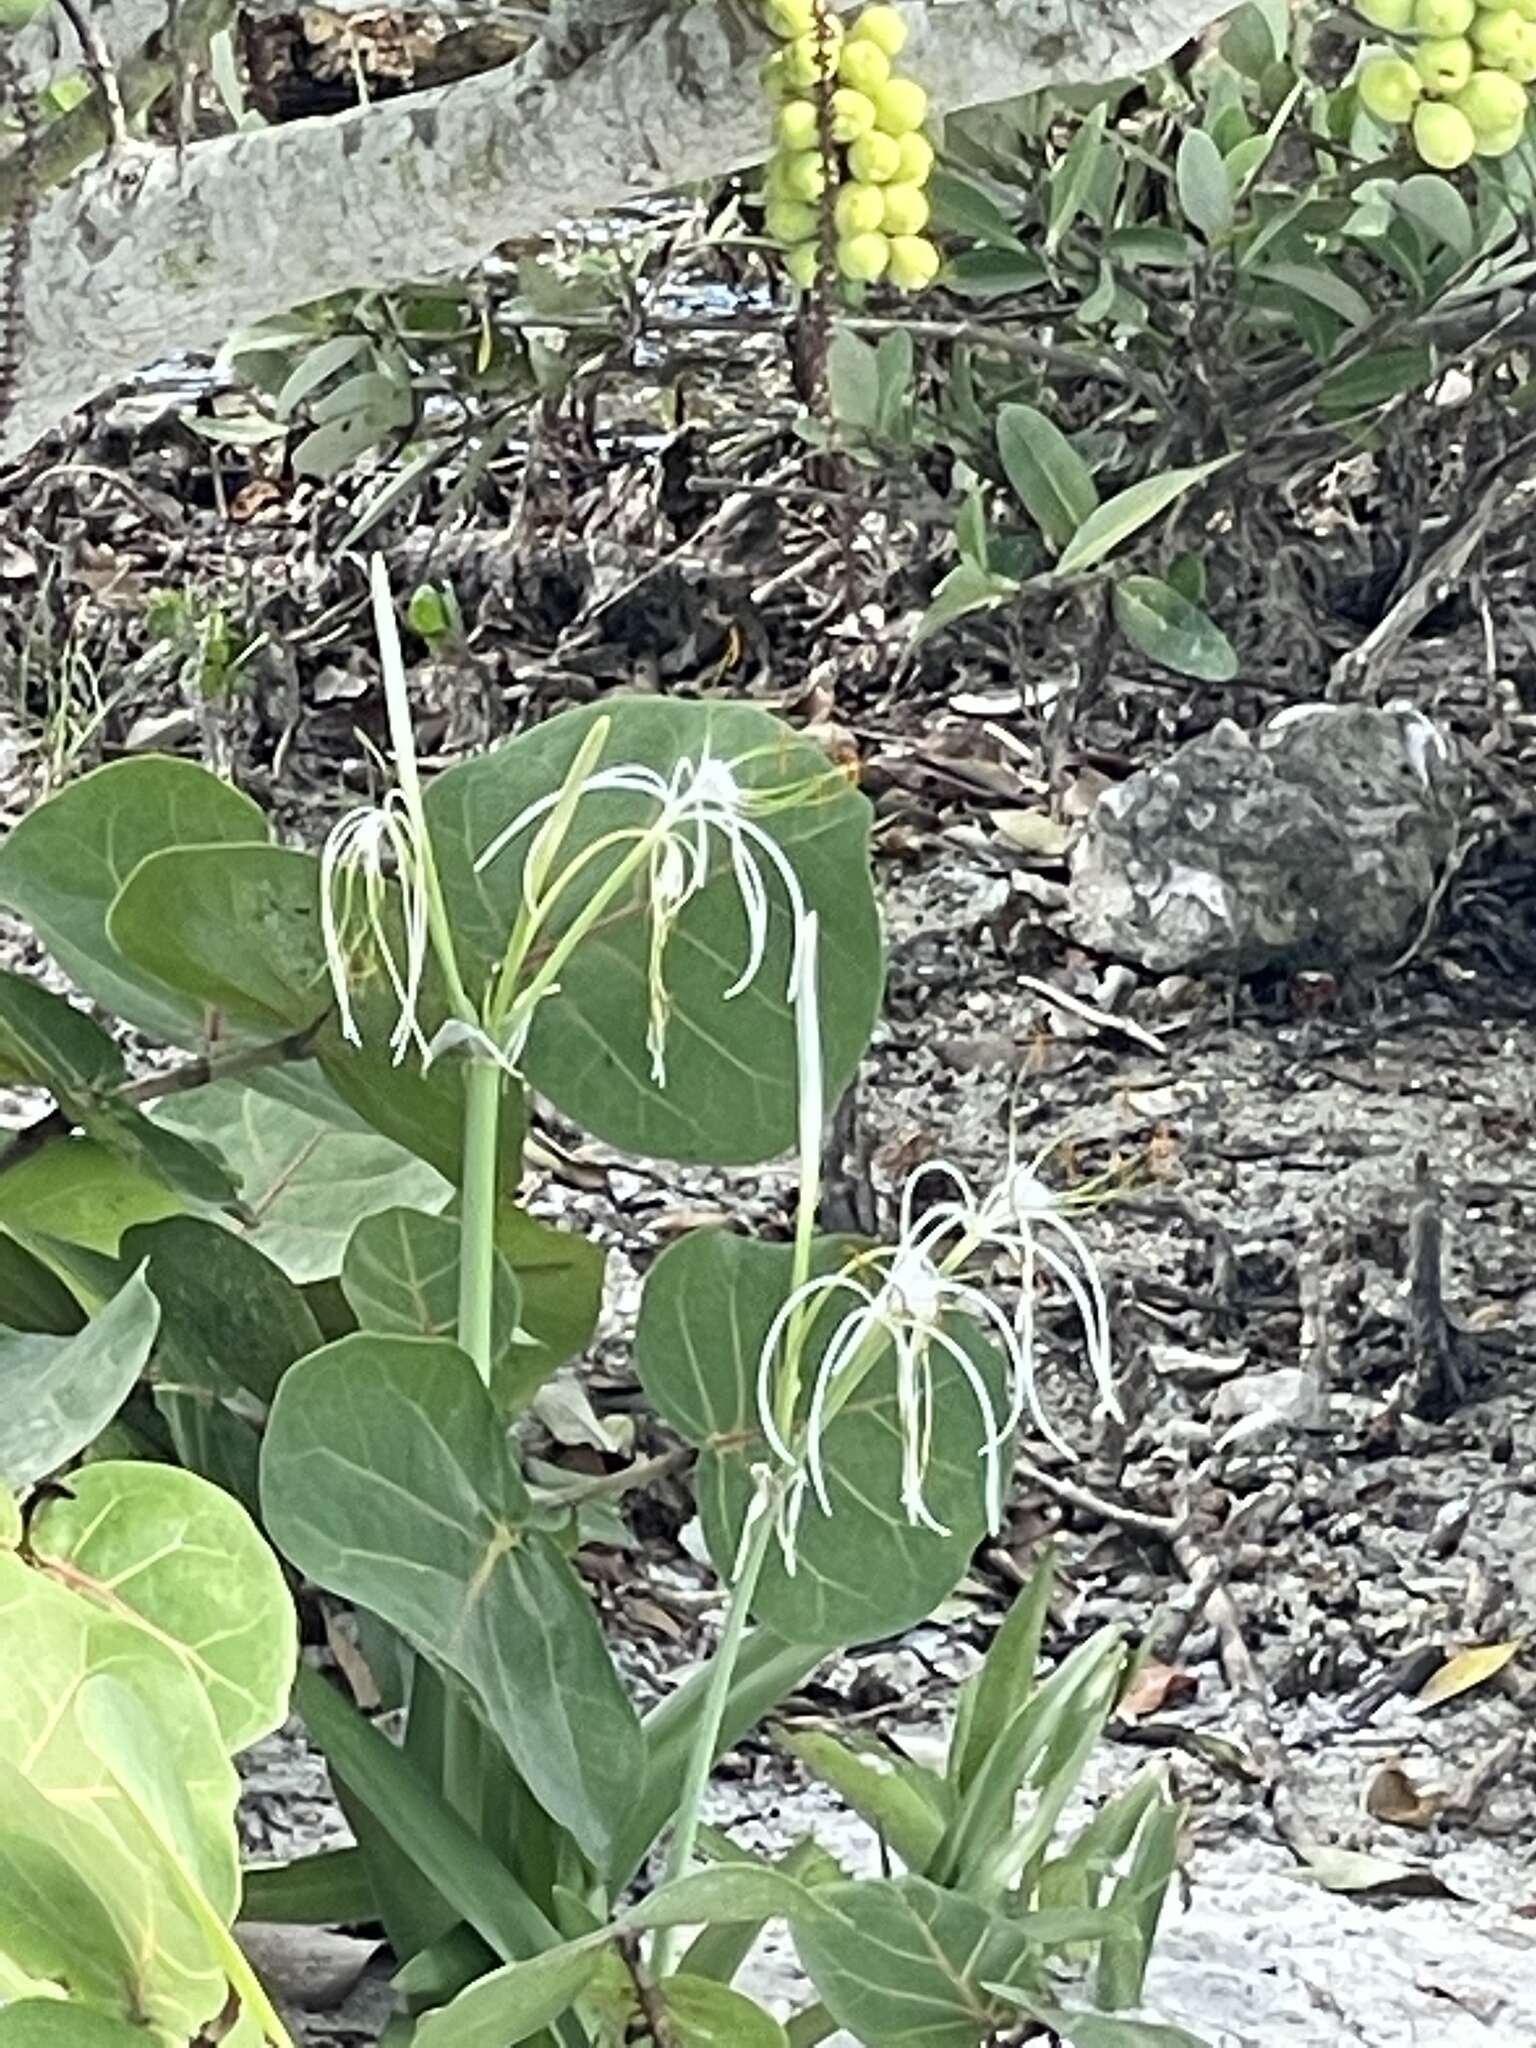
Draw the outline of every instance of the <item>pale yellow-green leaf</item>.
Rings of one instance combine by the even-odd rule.
[[[1481,1685],[1499,1673],[1522,1648],[1522,1640],[1516,1639],[1489,1645],[1472,1647],[1456,1652],[1434,1673],[1417,1694],[1414,1704],[1418,1709],[1428,1709]]]

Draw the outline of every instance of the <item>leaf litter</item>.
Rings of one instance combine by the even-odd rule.
[[[864,511],[828,538],[828,515],[745,500],[691,555],[664,540],[640,457],[532,506],[509,548],[489,477],[477,519],[448,534],[436,559],[474,624],[468,647],[417,665],[423,747],[443,761],[613,683],[750,696],[858,755],[875,808],[891,957],[887,1018],[837,1132],[828,1199],[837,1228],[877,1229],[912,1166],[940,1154],[981,1175],[1048,1142],[1063,1179],[1115,1169],[1121,1192],[1085,1224],[1111,1275],[1128,1422],[1090,1431],[1068,1320],[1046,1302],[1046,1400],[1077,1420],[1078,1462],[1026,1442],[1006,1525],[938,1619],[831,1663],[784,1710],[790,1726],[829,1716],[922,1754],[1043,1541],[1063,1554],[1046,1649],[1054,1662],[1108,1620],[1145,1637],[1150,1663],[1085,1786],[1091,1805],[1161,1755],[1191,1807],[1188,1895],[1169,1911],[1147,1986],[1148,2012],[1227,2048],[1329,2048],[1430,2038],[1448,2048],[1515,2039],[1536,2003],[1536,1796],[1527,1762],[1536,1599],[1536,1136],[1528,1077],[1536,1067],[1536,831],[1526,790],[1536,756],[1521,552],[1484,566],[1500,668],[1488,674],[1482,622],[1453,620],[1409,646],[1393,687],[1457,734],[1482,766],[1470,844],[1422,947],[1386,981],[1315,975],[1243,984],[1141,973],[1078,947],[1066,914],[1070,841],[1098,792],[1226,715],[1248,728],[1298,690],[1294,660],[1318,656],[1320,618],[1272,671],[1255,642],[1233,683],[1190,688],[1122,657],[1082,691],[1058,620],[980,618],[908,655],[914,592],[906,529]],[[37,515],[26,465],[8,486],[3,518],[19,608],[63,561],[69,630],[116,687],[43,749],[26,706],[0,726],[0,818],[16,819],[40,786],[148,735],[226,768],[292,832],[317,840],[351,791],[367,789],[378,715],[355,574],[326,550],[349,516],[337,496],[263,502],[245,526],[188,508],[180,447],[151,431],[128,443],[127,463],[166,514],[152,523],[84,473]],[[640,1274],[687,1217],[726,1212],[771,1236],[784,1229],[788,1175],[732,1176],[619,1162],[546,1117],[532,1207],[599,1236],[615,1278],[604,1326],[580,1373],[581,1428],[551,1411],[530,1449],[556,1473],[673,1451],[636,1399],[626,1342]],[[656,1697],[708,1643],[719,1602],[691,1538],[688,1488],[673,1466],[622,1503],[628,1545],[590,1548],[584,1562],[638,1698]],[[853,1867],[875,1868],[876,1843],[773,1742],[752,1740],[721,1767],[710,1816],[752,1846],[780,1849],[810,1828]],[[262,647],[242,694],[191,706],[141,629],[146,592],[192,578],[238,592]],[[291,1729],[246,1764],[246,1845],[267,1858],[346,1839],[321,1766]],[[1421,1153],[1448,1229],[1436,1295],[1466,1371],[1450,1413],[1420,1412],[1422,1327],[1410,1312]],[[314,2041],[375,2041],[383,1979],[377,1958],[305,2023]],[[797,1989],[786,1949],[769,1938],[751,1965],[762,1988]],[[393,542],[401,582],[420,571],[423,533],[403,526]],[[63,983],[12,925],[5,960]],[[20,1124],[36,1099],[8,1091],[0,1116]]]

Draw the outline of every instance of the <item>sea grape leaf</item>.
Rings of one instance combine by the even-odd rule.
[[[80,1701],[87,1679],[107,1675],[129,1687],[173,1751],[189,1838],[176,1844],[202,1895],[228,1925],[239,1899],[238,1851],[233,1820],[239,1785],[206,1695],[176,1654],[139,1627],[104,1614],[9,1553],[0,1553],[0,1626],[6,1643],[8,1683],[0,1702],[0,1951],[38,1980],[73,1986],[82,1967],[82,1926],[41,1906],[35,1889],[67,1865],[100,1904],[89,1919],[92,1966],[117,1984],[116,1996],[91,2001],[162,2027],[172,2039],[190,2039],[224,2007],[225,1973],[153,1835],[119,1787],[104,1781],[100,1759],[80,1722]],[[49,1869],[40,1868],[38,1843],[49,1851]]]
[[[790,1642],[831,1646],[883,1638],[926,1618],[959,1580],[986,1525],[980,1412],[957,1365],[936,1349],[934,1423],[927,1491],[930,1511],[948,1534],[910,1525],[901,1505],[902,1461],[894,1354],[888,1344],[857,1392],[826,1430],[822,1452],[833,1514],[808,1501],[800,1524],[797,1568],[791,1574],[776,1549],[770,1553],[754,1604],[755,1616]],[[702,1450],[695,1483],[704,1531],[716,1568],[729,1577],[756,1485],[753,1469],[770,1456],[756,1412],[759,1350],[791,1284],[792,1249],[713,1230],[694,1232],[664,1251],[647,1276],[635,1342],[636,1367],[647,1393],[662,1416]],[[952,1330],[1003,1407],[1001,1360],[969,1324],[957,1320]],[[824,1309],[810,1330],[803,1365],[808,1389],[829,1337],[834,1315]],[[818,1272],[837,1271],[851,1247],[824,1239],[815,1252]]]
[[[203,1006],[128,960],[108,934],[107,918],[115,897],[141,860],[168,847],[265,842],[269,831],[258,805],[198,765],[168,757],[149,756],[118,761],[84,775],[29,812],[0,845],[0,901],[22,916],[73,982],[106,1010],[170,1043],[201,1044],[208,1022]]]
[[[519,1286],[519,1340],[493,1370],[492,1387],[499,1411],[510,1416],[522,1412],[542,1385],[559,1366],[586,1349],[595,1333],[602,1305],[606,1264],[604,1250],[588,1236],[544,1222],[514,1204],[503,1202],[496,1213],[496,1244]]]
[[[181,1216],[134,1228],[125,1234],[120,1253],[127,1262],[143,1265],[149,1287],[160,1304],[161,1319],[156,1351],[157,1378],[224,1393],[238,1387],[263,1406],[269,1405],[284,1372],[298,1358],[321,1346],[322,1334],[304,1294],[254,1242],[207,1219]]]
[[[120,1621],[138,1627],[176,1654],[207,1695],[224,1744],[233,1755],[278,1727],[285,1718],[298,1655],[296,1613],[277,1559],[244,1509],[222,1489],[173,1465],[103,1460],[71,1476],[68,1494],[44,1500],[32,1520],[29,1545],[38,1566]]]
[[[64,1338],[0,1330],[0,1480],[19,1490],[57,1470],[87,1447],[110,1421],[147,1365],[159,1320],[159,1308],[141,1271],[79,1332]]]
[[[157,1110],[161,1120],[188,1136],[212,1142],[237,1173],[250,1222],[235,1225],[239,1235],[274,1262],[297,1285],[338,1274],[348,1238],[362,1217],[402,1204],[435,1212],[445,1206],[452,1193],[449,1183],[428,1164],[356,1119],[351,1128],[227,1080],[168,1100]]]
[[[608,1655],[590,1600],[551,1536],[530,1524],[530,1500],[488,1391],[468,1357],[446,1341],[359,1333],[334,1343],[292,1368],[277,1393],[262,1450],[262,1494],[267,1524],[282,1550],[309,1578],[373,1610],[422,1654],[461,1677],[538,1800],[596,1863],[605,1858],[644,1770],[639,1724]]]
[[[454,1219],[405,1208],[392,1208],[363,1219],[348,1241],[341,1270],[341,1284],[361,1329],[409,1336],[453,1338],[457,1327],[461,1228]],[[519,1326],[521,1302],[517,1278],[503,1253],[496,1251],[493,1264],[492,1353],[496,1361],[511,1348]]]
[[[796,1138],[798,1093],[794,1019],[786,999],[793,935],[783,884],[768,877],[769,930],[763,967],[749,986],[727,1001],[747,954],[747,925],[726,849],[712,842],[711,880],[679,916],[665,955],[669,1015],[666,1084],[654,1080],[647,1043],[650,936],[641,881],[629,885],[560,969],[558,989],[538,1010],[522,1063],[530,1082],[586,1129],[626,1151],[689,1160],[747,1164],[789,1148]],[[840,1095],[872,1031],[884,979],[868,855],[869,805],[814,745],[756,707],[720,701],[688,704],[659,698],[619,698],[558,715],[499,748],[460,763],[432,782],[425,799],[450,922],[480,985],[499,967],[523,900],[521,873],[534,825],[478,873],[475,862],[525,808],[557,790],[598,717],[611,721],[600,765],[639,764],[667,779],[682,758],[729,762],[742,787],[767,791],[802,788],[805,799],[768,809],[756,820],[788,857],[821,924],[821,1035],[827,1100]],[[607,790],[582,799],[564,846],[565,862],[656,817],[654,798]],[[564,892],[545,936],[553,943],[615,869],[628,841],[595,853]]]

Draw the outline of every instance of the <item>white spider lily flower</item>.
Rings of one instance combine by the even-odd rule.
[[[978,1198],[960,1169],[941,1159],[918,1168],[908,1178],[901,1197],[902,1238],[928,1243],[954,1237],[969,1253],[991,1250],[1018,1260],[1021,1286],[1014,1321],[1015,1350],[1023,1368],[1015,1380],[1008,1430],[1015,1428],[1026,1407],[1040,1433],[1069,1456],[1071,1448],[1046,1416],[1039,1399],[1034,1367],[1036,1280],[1042,1266],[1062,1284],[1077,1311],[1088,1364],[1098,1392],[1100,1409],[1119,1420],[1121,1412],[1113,1381],[1109,1306],[1094,1253],[1069,1217],[1075,1198],[1052,1191],[1033,1168],[1013,1163],[995,1185]],[[931,1207],[914,1223],[915,1196],[919,1185],[937,1175],[949,1179],[953,1198]]]
[[[417,1018],[430,941],[429,896],[425,869],[417,847],[414,820],[398,789],[379,806],[356,809],[343,817],[327,836],[320,858],[320,902],[322,941],[343,1035],[354,1046],[362,1042],[351,997],[360,953],[372,952],[382,965],[399,1009],[389,1043],[397,1065],[413,1044],[425,1054],[426,1046]],[[386,914],[391,869],[401,891],[402,946],[398,956]]]
[[[1000,1454],[1013,1426],[973,1358],[944,1323],[952,1314],[966,1317],[986,1328],[1007,1358],[1010,1387],[1022,1369],[1011,1321],[978,1287],[938,1265],[924,1243],[908,1242],[804,1282],[781,1305],[761,1345],[757,1391],[759,1420],[770,1449],[789,1474],[780,1532],[787,1570],[795,1568],[795,1530],[809,1490],[825,1515],[833,1512],[824,1463],[824,1433],[859,1372],[889,1346],[895,1357],[898,1426],[903,1450],[899,1503],[910,1524],[944,1535],[950,1532],[929,1509],[925,1487],[932,1454],[936,1363],[943,1358],[956,1367],[974,1399],[982,1423],[985,1496],[990,1527],[1000,1527],[1004,1476]],[[806,1416],[803,1455],[797,1454],[776,1416],[776,1383],[783,1340],[792,1321],[839,1294],[851,1297],[851,1304],[833,1330],[817,1366]]]
[[[961,1374],[981,1417],[986,1511],[993,1532],[1001,1526],[1005,1475],[1002,1455],[1027,1408],[1040,1432],[1070,1456],[1071,1448],[1044,1415],[1036,1384],[1034,1287],[1041,1266],[1061,1281],[1079,1314],[1089,1363],[1105,1409],[1119,1414],[1111,1377],[1109,1308],[1092,1250],[1062,1211],[1071,1198],[1055,1195],[1030,1171],[1016,1167],[979,1199],[959,1170],[942,1162],[917,1169],[903,1188],[900,1235],[894,1247],[861,1254],[841,1269],[813,1277],[792,1291],[777,1312],[759,1351],[757,1389],[758,1422],[781,1476],[779,1535],[787,1570],[795,1570],[798,1525],[809,1494],[827,1515],[833,1511],[825,1471],[825,1432],[862,1375],[888,1347],[895,1356],[898,1425],[902,1448],[900,1506],[910,1525],[948,1534],[929,1507],[925,1491],[933,1447],[936,1365],[948,1360]],[[801,1430],[786,1425],[780,1383],[792,1332],[838,1297],[845,1305],[820,1357]],[[1016,1256],[1021,1268],[1021,1300],[1012,1318],[963,1269],[979,1250]],[[993,1340],[1005,1363],[1006,1387],[1001,1400],[955,1334],[951,1319],[967,1320]],[[953,1197],[916,1216],[917,1184],[937,1171],[949,1179]]]
[[[533,824],[565,830],[565,816],[554,818],[556,807],[585,796],[605,793],[634,795],[652,800],[658,809],[650,822],[613,832],[612,844],[647,848],[643,879],[649,924],[647,1044],[655,1083],[666,1085],[666,1034],[671,1005],[664,974],[667,947],[684,908],[709,883],[713,839],[724,842],[747,929],[747,947],[740,971],[723,995],[735,998],[756,980],[765,958],[771,923],[767,870],[778,877],[788,901],[794,934],[787,994],[792,1000],[804,977],[808,908],[795,867],[776,839],[758,823],[753,811],[782,806],[786,792],[752,790],[741,785],[731,763],[705,752],[698,760],[683,757],[667,775],[639,763],[594,770],[571,792],[554,792],[526,807],[493,838],[474,863],[477,874],[497,859]],[[531,916],[541,915],[540,886],[550,864],[537,833],[525,852],[523,870],[524,901]],[[518,1038],[525,1038],[532,1017],[519,1021]]]

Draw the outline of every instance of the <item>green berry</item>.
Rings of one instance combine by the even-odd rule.
[[[1524,136],[1524,123],[1518,126],[1475,137],[1475,155],[1493,160],[1507,155],[1519,145]]]
[[[1524,38],[1519,53],[1504,66],[1507,76],[1526,86],[1536,82],[1536,24],[1524,23]]]
[[[912,79],[893,77],[875,91],[872,97],[876,115],[876,124],[883,132],[898,137],[918,129],[926,116],[928,100],[925,89]]]
[[[858,139],[848,150],[848,166],[854,178],[863,183],[882,184],[898,176],[902,161],[901,144],[896,138],[874,131]]]
[[[834,205],[834,218],[839,238],[848,239],[880,228],[885,217],[885,202],[883,190],[877,186],[850,182],[839,189]]]
[[[1403,32],[1409,28],[1413,20],[1415,0],[1356,0],[1357,11],[1372,25],[1390,32]]]
[[[1474,152],[1476,139],[1470,121],[1454,106],[1443,103],[1425,102],[1418,107],[1413,115],[1412,133],[1415,146],[1422,160],[1435,169],[1446,171],[1459,168],[1470,160]]]
[[[1408,120],[1422,92],[1422,81],[1414,67],[1405,60],[1393,57],[1377,57],[1366,63],[1359,74],[1358,91],[1361,103],[1374,118],[1389,124],[1398,124]]]
[[[878,4],[864,8],[851,30],[852,38],[872,42],[887,58],[894,58],[905,45],[908,33],[906,22],[893,6]]]
[[[764,223],[767,234],[783,245],[790,246],[815,236],[818,230],[818,218],[815,208],[804,203],[792,200],[782,200],[774,203],[766,210]]]
[[[1484,62],[1489,66],[1500,68],[1519,54],[1523,46],[1526,22],[1512,5],[1480,13],[1471,27],[1471,38]]]
[[[905,237],[917,237],[928,222],[930,210],[929,203],[922,189],[913,183],[889,183],[884,189],[884,211],[882,224],[887,235]]]
[[[1464,37],[1425,39],[1413,51],[1412,61],[1427,92],[1447,97],[1461,89],[1471,76],[1474,59],[1472,44]]]
[[[865,232],[840,241],[837,250],[838,265],[843,275],[852,281],[873,282],[884,273],[890,259],[890,244],[883,234],[876,232]]]
[[[838,60],[838,75],[845,84],[867,95],[890,78],[890,60],[876,44],[866,39],[845,41]]]
[[[933,168],[934,154],[932,146],[922,134],[910,132],[897,137],[899,164],[895,176],[901,182],[922,186],[926,184]]]
[[[920,236],[896,236],[890,241],[889,280],[899,289],[910,292],[921,290],[933,282],[940,266],[939,251],[931,242]]]
[[[1471,26],[1477,10],[1473,0],[1417,0],[1413,12],[1413,26],[1420,34],[1440,38],[1465,34]]]
[[[809,32],[815,23],[815,0],[766,0],[764,11],[766,23],[771,31],[786,40],[792,40]]]
[[[871,131],[875,124],[875,105],[866,95],[849,87],[840,87],[831,94],[830,105],[831,116],[830,129],[833,140],[841,144],[849,144]]]
[[[1469,122],[1475,137],[1498,133],[1524,122],[1528,103],[1524,86],[1497,70],[1483,69],[1474,72],[1452,101],[1452,106]]]
[[[816,148],[819,143],[819,110],[813,102],[802,99],[792,99],[781,105],[776,122],[776,130],[779,143],[788,151],[801,151]]]
[[[820,254],[818,246],[814,241],[806,241],[788,250],[784,258],[785,269],[794,283],[803,289],[811,289],[814,285],[820,268]]]
[[[820,199],[826,188],[826,168],[820,153],[816,151],[805,151],[783,157],[779,160],[781,167],[778,178],[778,187],[784,197],[814,205]]]

